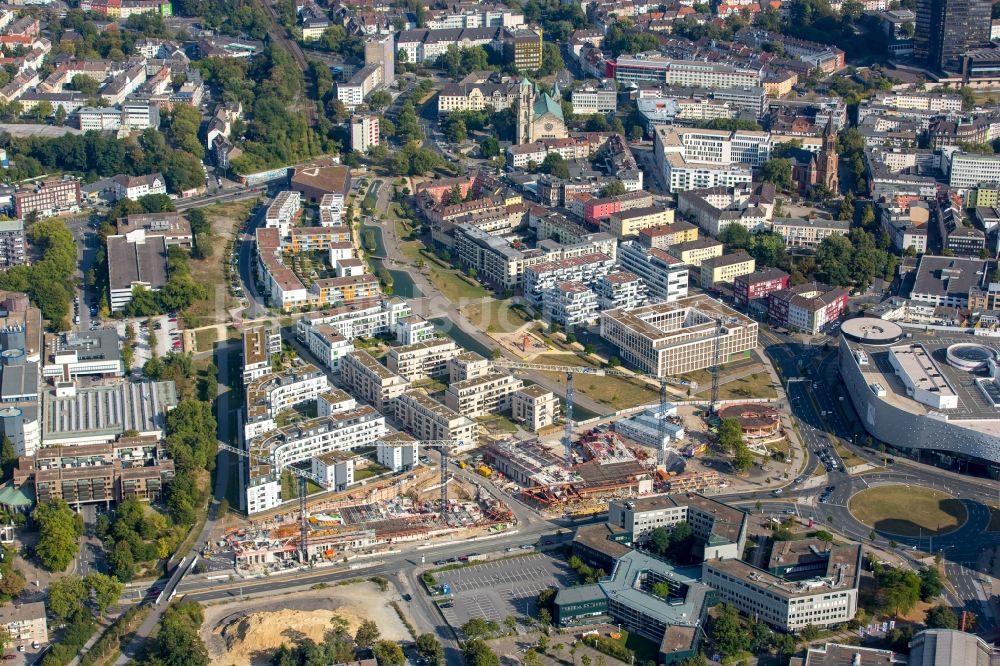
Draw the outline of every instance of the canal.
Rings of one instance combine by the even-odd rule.
[[[409,273],[401,270],[387,269],[393,280],[393,294],[407,299],[422,298],[423,294],[415,284]],[[370,261],[376,271],[380,270],[384,265],[383,261],[386,256],[382,234],[382,229],[376,225],[363,225],[361,229],[362,239],[366,233],[371,233],[374,239],[375,251]]]

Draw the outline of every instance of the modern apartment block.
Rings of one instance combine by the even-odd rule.
[[[493,367],[492,362],[474,351],[465,351],[449,360],[448,365],[448,375],[450,383],[455,383],[486,375],[492,372]]]
[[[820,628],[847,623],[857,613],[858,591],[861,575],[862,549],[860,545],[834,545],[814,539],[790,543],[795,549],[783,548],[782,570],[787,570],[794,579],[756,568],[736,557],[708,560],[703,565],[703,582],[715,589],[721,601],[731,604],[739,610],[780,630],[795,632],[809,626]],[[797,565],[789,569],[787,561],[794,561]]]
[[[598,306],[600,310],[638,307],[646,304],[648,297],[648,291],[646,283],[638,274],[627,271],[618,271],[609,274],[597,281],[593,288],[598,297]]]
[[[329,325],[346,339],[360,338],[370,338],[385,334],[392,333],[398,321],[411,314],[409,305],[400,297],[383,297],[364,301],[355,301],[348,305],[305,313],[296,324],[296,339],[300,342],[306,344],[316,328],[325,325]]]
[[[393,402],[403,394],[410,383],[406,378],[388,369],[366,351],[360,350],[347,355],[341,362],[341,376],[343,384],[354,396],[375,406],[379,411],[386,412],[391,411]]]
[[[243,382],[245,386],[260,378],[272,372],[272,356],[281,352],[281,334],[263,326],[255,326],[244,330],[242,337],[243,359]]]
[[[356,406],[351,400],[349,408],[287,426],[270,430],[247,441],[247,447],[251,455],[245,469],[245,492],[246,510],[250,515],[272,509],[281,503],[281,471],[289,465],[306,461],[336,451],[349,451],[355,448],[371,445],[386,433],[385,417],[369,405]]]
[[[355,456],[348,452],[336,450],[313,457],[311,461],[311,472],[320,479],[325,486],[331,489],[340,491],[344,490],[350,485],[354,483],[355,461]]]
[[[540,429],[554,424],[559,414],[560,406],[559,400],[552,391],[534,385],[521,388],[514,392],[512,396],[512,420],[519,423],[523,424],[526,429],[536,432]]]
[[[715,130],[676,127],[671,125],[654,127],[654,153],[657,167],[663,174],[670,192],[678,192],[691,189],[724,186],[728,187],[751,182],[751,167],[758,167],[770,158],[773,143],[771,136],[768,132]]]
[[[328,323],[310,327],[306,342],[310,351],[322,364],[325,368],[332,372],[339,372],[342,359],[355,350],[353,343],[345,337],[333,326]]]
[[[425,341],[403,346],[391,348],[386,358],[386,364],[389,370],[398,374],[411,381],[432,377],[440,377],[448,374],[448,362],[463,351],[451,338],[434,338]]]
[[[542,307],[542,317],[547,321],[562,326],[567,330],[580,326],[587,326],[596,322],[599,309],[599,302],[597,294],[581,282],[572,281],[558,283],[543,292]]]
[[[581,256],[536,264],[526,267],[524,273],[524,293],[528,301],[537,308],[541,306],[545,291],[560,283],[573,281],[585,284],[592,284],[611,271],[615,263],[613,258],[603,253],[594,253]]]
[[[329,389],[329,383],[325,374],[313,365],[303,364],[281,372],[264,375],[247,385],[245,392],[244,427],[244,439],[248,440],[257,435],[275,428],[275,418],[282,411],[312,402]]]
[[[445,393],[445,404],[450,408],[470,418],[492,414],[510,409],[512,393],[523,387],[523,381],[509,374],[501,373],[491,373],[486,375],[450,384]]]
[[[671,302],[688,297],[688,265],[664,251],[656,248],[647,248],[634,241],[625,241],[620,245],[618,255],[619,265],[625,270],[639,276],[645,284],[648,296],[652,300]],[[618,307],[634,307],[643,303],[631,306],[623,305]]]
[[[678,210],[689,217],[710,235],[717,237],[733,224],[742,226],[752,233],[768,230],[773,214],[775,199],[775,187],[769,183],[755,184],[745,183],[731,187],[718,187],[687,190],[678,194]]]
[[[294,217],[302,206],[300,192],[287,190],[278,193],[265,212],[265,228],[278,228],[281,237],[287,237]]]
[[[4,270],[10,267],[27,263],[26,245],[23,220],[11,220],[7,221],[0,221],[0,270]]]
[[[394,403],[394,416],[415,437],[421,440],[437,440],[448,439],[462,441],[464,445],[474,444],[478,437],[478,426],[470,417],[459,413],[429,396],[421,388],[404,392]]]
[[[749,516],[743,511],[718,501],[696,494],[679,495],[675,494],[610,501],[608,509],[608,524],[623,529],[635,544],[645,543],[654,529],[661,527],[669,530],[682,522],[688,523],[697,538],[705,542],[705,561],[720,559],[739,558],[745,544],[749,525]]]
[[[629,310],[621,309],[602,312],[600,324],[602,337],[619,348],[622,359],[637,366],[642,372],[659,377],[677,375],[713,366],[716,335],[716,319],[723,322],[719,336],[719,351],[721,362],[725,363],[743,357],[757,346],[758,323],[719,302],[703,296],[694,296],[671,303],[657,303]]]
[[[880,220],[881,228],[888,233],[894,249],[902,253],[912,246],[917,255],[921,255],[927,253],[930,216],[930,209],[926,203],[921,201],[911,201],[908,206],[880,203],[876,205]]]
[[[376,458],[379,464],[395,473],[410,469],[419,464],[419,442],[410,438],[400,437],[394,440],[378,442],[376,453]]]
[[[573,90],[571,96],[574,115],[608,114],[617,111],[617,91],[615,85],[611,82],[607,82],[597,87],[587,85]]]

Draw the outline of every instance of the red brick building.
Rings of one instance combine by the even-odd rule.
[[[789,288],[789,275],[777,268],[766,268],[750,274],[737,277],[734,282],[734,299],[737,306],[748,307],[751,301],[767,298],[773,292]]]

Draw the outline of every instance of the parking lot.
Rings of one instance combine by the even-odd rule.
[[[152,357],[149,336],[150,331],[154,334],[156,346],[156,354],[161,358],[171,351],[181,352],[181,333],[177,326],[176,316],[163,315],[154,317],[139,319],[134,319],[127,322],[122,322],[117,325],[119,337],[124,340],[127,323],[131,323],[135,327],[136,339],[134,350],[134,368],[139,369]]]
[[[509,615],[534,613],[535,600],[539,592],[547,588],[571,585],[577,577],[563,561],[540,553],[490,562],[435,574],[436,583],[450,585],[453,601],[451,607],[441,609],[445,618],[454,627],[460,627],[473,617],[500,622]]]

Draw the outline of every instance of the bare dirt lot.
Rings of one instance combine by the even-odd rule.
[[[321,643],[331,626],[331,618],[338,616],[347,622],[352,635],[363,619],[371,619],[378,625],[382,638],[397,641],[410,639],[406,629],[389,603],[399,596],[393,591],[381,592],[374,583],[366,582],[343,586],[336,586],[232,604],[207,605],[201,632],[214,666],[267,665],[274,651],[283,643],[291,645],[305,637]]]

